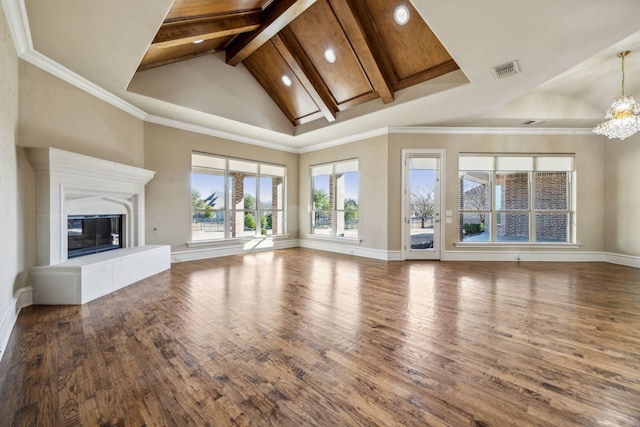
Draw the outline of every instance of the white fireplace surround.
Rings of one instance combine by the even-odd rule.
[[[31,270],[34,304],[73,304],[84,303],[170,267],[170,246],[145,246],[145,186],[156,172],[53,148],[27,148],[28,156],[36,171],[37,197],[36,207],[37,223],[37,266]],[[123,215],[123,248],[99,254],[88,255],[68,261],[68,215],[108,215],[112,214]]]
[[[37,265],[55,265],[66,261],[68,250],[67,219],[69,215],[85,215],[118,214],[124,215],[123,221],[124,235],[123,247],[136,247],[144,245],[144,187],[156,172],[52,148],[28,148],[29,157],[36,171],[37,193]]]

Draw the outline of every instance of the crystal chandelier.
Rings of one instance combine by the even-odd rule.
[[[633,96],[625,96],[624,91],[624,59],[631,51],[623,51],[616,55],[621,58],[622,64],[622,91],[621,96],[615,99],[605,116],[607,120],[597,125],[592,132],[612,138],[617,138],[623,140],[640,130],[640,105],[634,100]]]

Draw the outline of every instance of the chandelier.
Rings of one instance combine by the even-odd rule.
[[[616,55],[621,58],[622,64],[622,89],[621,96],[615,99],[605,116],[607,120],[597,125],[593,130],[594,133],[606,136],[609,138],[617,138],[623,140],[640,130],[640,105],[634,100],[633,96],[626,96],[624,92],[624,59],[631,51],[623,51]]]

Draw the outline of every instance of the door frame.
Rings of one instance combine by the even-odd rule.
[[[442,149],[402,149],[401,163],[402,177],[401,183],[402,187],[401,196],[401,220],[400,224],[401,232],[401,260],[406,260],[410,244],[407,234],[407,212],[410,201],[410,196],[408,200],[407,190],[408,156],[417,155],[425,155],[425,157],[439,158],[439,164],[438,207],[440,220],[434,224],[434,247],[433,256],[423,258],[426,260],[440,260],[442,251],[443,244],[445,217],[442,213],[444,208],[445,194],[445,168],[446,150]],[[436,239],[436,226],[438,230]],[[408,258],[412,260],[418,258]]]

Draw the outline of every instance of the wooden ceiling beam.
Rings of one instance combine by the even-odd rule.
[[[252,32],[240,34],[226,49],[227,54],[226,61],[229,65],[235,66],[250,55],[279,32],[309,7],[314,4],[317,0],[283,0],[272,4],[265,11],[262,25],[256,30]]]
[[[310,63],[304,54],[301,47],[295,45],[291,40],[293,36],[287,29],[283,29],[280,34],[273,36],[271,40],[274,45],[287,64],[291,69],[326,119],[330,122],[336,121],[336,113],[338,109],[329,92],[319,76],[315,75],[310,76],[309,70],[313,68],[308,66]]]
[[[178,45],[190,43],[196,40],[206,40],[231,36],[239,34],[253,31],[259,28],[262,23],[262,18],[259,12],[243,13],[230,15],[207,17],[201,17],[166,23],[162,25],[154,39],[152,45],[162,48],[171,47]]]
[[[159,61],[146,63],[141,64],[137,70],[138,72],[170,64],[208,55],[213,53],[217,50],[213,49],[200,52],[196,52],[181,56],[173,57],[168,59],[164,59]]]
[[[354,12],[353,7],[359,7],[348,0],[329,0],[329,3],[347,36],[374,89],[385,104],[393,102],[393,86],[385,76],[385,74],[378,64],[382,58],[375,54],[375,48],[372,46],[361,21]],[[362,10],[359,15],[363,15]]]

